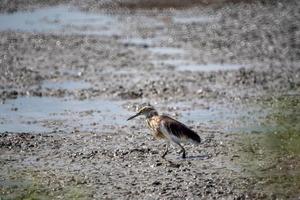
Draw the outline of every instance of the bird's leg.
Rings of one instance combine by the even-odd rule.
[[[179,153],[183,152],[182,153],[182,158],[186,158],[186,153],[184,147],[179,143],[175,143],[179,145],[181,149]]]
[[[166,158],[165,157],[169,150],[169,143],[166,144],[166,149],[162,156],[162,158]]]

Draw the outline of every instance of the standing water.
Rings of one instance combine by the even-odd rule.
[[[0,105],[0,132],[32,132],[36,133],[47,132],[68,132],[76,130],[83,131],[96,131],[109,129],[111,126],[118,127],[126,124],[126,118],[128,115],[126,110],[122,109],[120,102],[115,102],[104,100],[86,100],[82,101],[78,100],[72,100],[50,97],[21,97],[14,100],[7,100],[4,104]]]
[[[92,34],[98,35],[109,36],[120,34],[118,26],[117,19],[109,15],[103,14],[95,14],[83,12],[77,9],[66,6],[58,6],[54,7],[51,7],[39,9],[34,10],[30,12],[26,11],[19,11],[14,13],[8,14],[0,14],[0,31],[12,30],[13,31],[40,32],[47,33],[45,32],[58,33],[79,34],[83,34],[87,35]]]

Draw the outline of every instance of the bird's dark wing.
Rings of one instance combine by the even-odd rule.
[[[166,129],[169,134],[171,133],[172,134],[179,139],[183,140],[181,139],[189,140],[195,143],[200,143],[201,141],[201,139],[198,134],[180,122],[168,116],[162,116],[162,120],[161,122],[164,129]],[[172,138],[171,134],[170,137]]]

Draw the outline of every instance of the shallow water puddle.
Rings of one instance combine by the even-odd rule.
[[[111,36],[111,35],[119,33],[119,29],[117,25],[117,20],[113,17],[109,15],[101,14],[95,14],[83,12],[77,9],[66,6],[56,6],[52,7],[37,9],[31,12],[21,11],[9,14],[0,14],[0,31],[12,30],[16,30],[30,32],[58,32],[67,31],[67,33],[107,35]]]
[[[176,59],[174,60],[160,60],[152,61],[153,64],[157,66],[171,66],[175,67],[176,70],[181,71],[216,71],[233,70],[237,70],[241,68],[246,67],[241,65],[235,64],[221,64],[215,63],[201,64],[197,64],[187,60],[180,59]]]
[[[42,84],[42,88],[51,89],[62,89],[71,90],[86,89],[92,87],[91,84],[83,81],[69,81],[59,82],[47,81]]]
[[[259,131],[263,131],[265,128],[269,131],[270,125],[263,127],[260,122],[262,120],[268,115],[269,109],[262,109],[258,107],[253,106],[248,107],[244,106],[239,108],[231,109],[230,107],[214,106],[216,107],[204,108],[197,108],[192,110],[188,109],[182,112],[180,116],[180,120],[188,124],[189,123],[203,124],[209,127],[218,127],[218,130],[229,133],[250,133]]]
[[[175,65],[177,70],[184,71],[211,71],[228,70],[237,70],[243,67],[241,65],[229,64],[194,64],[189,64],[177,63],[179,64]]]
[[[164,65],[176,67],[176,65],[188,62],[186,60],[178,59],[169,59],[167,60],[152,60],[151,62],[156,66],[166,66]]]
[[[86,100],[82,101],[78,100],[68,100],[59,98],[47,97],[21,97],[14,100],[7,100],[4,104],[0,105],[0,132],[35,132],[33,133],[60,131],[72,131],[76,130],[83,131],[97,131],[114,127],[121,126],[126,124],[126,119],[128,116],[127,112],[121,107],[121,103],[104,100]]]
[[[183,24],[187,24],[204,23],[208,23],[215,22],[219,20],[219,18],[215,16],[182,16],[178,15],[173,17],[173,22],[176,23]]]
[[[151,47],[153,48],[149,48],[149,49],[152,53],[164,55],[172,55],[183,54],[186,52],[183,49],[170,47]]]

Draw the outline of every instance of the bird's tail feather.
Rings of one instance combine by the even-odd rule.
[[[188,138],[192,143],[196,144],[200,144],[201,143],[201,139],[199,135],[195,132],[191,132],[188,134]]]

